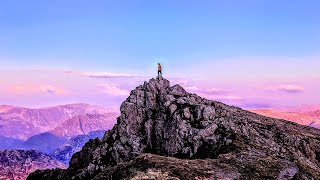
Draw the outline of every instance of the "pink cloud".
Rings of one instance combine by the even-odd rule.
[[[212,88],[205,90],[206,93],[213,94],[227,94],[227,91],[222,89],[216,88]]]
[[[138,77],[130,74],[124,73],[102,72],[86,72],[70,70],[67,69],[62,71],[64,72],[62,73],[67,74],[72,74],[78,76],[82,76],[96,78],[127,78]]]
[[[106,84],[101,84],[97,86],[102,89],[101,90],[101,91],[106,94],[114,96],[127,96],[131,93],[129,91],[124,89],[120,89],[120,88],[114,85]]]
[[[283,91],[289,93],[299,93],[304,91],[304,87],[296,85],[282,85],[278,87],[278,90]]]
[[[64,91],[61,89],[59,89],[51,85],[41,85],[40,88],[41,91],[44,92],[51,94],[63,94]]]
[[[288,93],[300,93],[304,92],[304,87],[299,85],[289,84],[283,84],[281,85],[276,86],[272,86],[265,88],[263,88],[267,91],[271,91],[275,92],[277,91]]]
[[[183,88],[190,92],[195,93],[198,95],[208,99],[216,100],[225,102],[234,103],[238,103],[244,99],[240,96],[232,93],[227,90],[219,88],[203,88],[196,86],[187,86]]]
[[[63,73],[68,74],[70,74],[74,72],[71,70],[63,70]]]
[[[180,78],[170,78],[170,85],[173,85],[178,84],[182,86],[187,86],[189,84],[189,80]]]
[[[188,86],[184,88],[184,89],[188,91],[188,90],[195,91],[199,91],[199,88],[196,86]]]
[[[199,93],[199,95],[209,99],[217,100],[226,101],[226,100],[229,101],[236,101],[234,100],[238,101],[243,99],[242,97],[235,95],[230,94],[226,95],[215,95],[205,94]]]
[[[32,91],[33,87],[29,86],[21,85],[17,85],[12,88],[12,92],[19,93],[25,92],[29,92]]]
[[[12,87],[10,91],[16,94],[32,94],[45,93],[57,95],[66,95],[66,91],[63,89],[59,87],[56,87],[52,85],[46,85],[26,84],[20,84]]]
[[[112,78],[127,77],[133,77],[132,75],[124,73],[119,73],[103,72],[86,72],[82,74],[86,75],[85,76],[97,78]]]
[[[208,89],[197,87],[199,86],[188,86],[184,87],[185,90],[190,91],[196,93],[201,93],[211,95],[224,95],[228,94],[228,91],[223,89],[217,88],[208,88]]]

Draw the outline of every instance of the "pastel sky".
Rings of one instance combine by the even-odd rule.
[[[38,107],[80,102],[108,106],[118,106],[136,86],[156,75],[158,61],[163,64],[165,77],[171,80],[172,84],[179,83],[187,90],[208,98],[243,107],[267,107],[294,106],[302,104],[320,104],[320,12],[320,1],[316,0],[241,0],[237,1],[225,0],[205,0],[201,1],[191,0],[166,0],[144,1],[140,0],[124,1],[55,0],[49,1],[27,0],[0,1],[0,104],[7,104],[31,107]]]

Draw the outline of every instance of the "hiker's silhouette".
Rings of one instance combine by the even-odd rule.
[[[162,68],[160,63],[158,63],[158,75],[160,78],[160,74],[162,78]]]

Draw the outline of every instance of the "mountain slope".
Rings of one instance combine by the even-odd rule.
[[[95,132],[91,132],[85,135],[79,135],[70,139],[62,146],[56,149],[50,153],[51,156],[65,163],[66,164],[68,164],[71,158],[74,153],[80,151],[86,142],[87,142],[91,139],[100,138],[102,138],[104,134],[104,131],[93,131]]]
[[[300,108],[292,108],[290,111],[286,110],[276,109],[272,108],[274,109],[250,109],[249,111],[266,116],[276,118],[284,119],[303,125],[310,125],[313,127],[320,127],[320,110],[310,111],[304,110],[304,111]]]
[[[16,139],[5,137],[1,135],[0,136],[0,150],[3,149],[10,149],[18,147],[23,143],[23,141]]]
[[[78,135],[84,135],[94,131],[104,130],[105,131],[112,128],[113,126],[116,122],[116,118],[119,114],[114,112],[113,113],[97,114],[84,114],[77,116],[74,117],[62,123],[61,125],[50,131],[50,133],[55,135],[59,137],[68,138],[74,137]]]
[[[14,108],[14,106],[6,105],[0,105],[0,113],[2,113]]]
[[[36,135],[30,138],[26,141],[22,143],[21,147],[22,149],[31,150],[36,150],[41,152],[47,154],[51,152],[57,148],[61,147],[66,141],[66,139],[61,138],[54,135],[50,133],[41,133],[43,134]]]
[[[207,100],[196,95],[187,93],[181,86],[177,85],[170,87],[170,83],[165,79],[157,78],[138,86],[121,106],[121,115],[117,118],[117,123],[112,130],[107,131],[102,140],[97,139],[91,140],[85,145],[81,151],[72,156],[68,170],[37,171],[29,176],[28,180],[39,179],[127,179],[139,176],[135,179],[156,179],[150,175],[164,175],[159,179],[202,179],[206,178],[215,179],[320,179],[320,130],[314,128],[303,126],[287,121],[263,116],[215,101]]]
[[[27,151],[21,150],[0,150],[0,179],[6,180],[11,179],[9,180],[20,179],[26,179],[27,176],[32,172],[38,169],[64,168],[66,167],[63,163],[56,160],[48,156],[36,151],[31,150]]]

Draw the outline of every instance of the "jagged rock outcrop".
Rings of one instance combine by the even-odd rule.
[[[26,179],[29,174],[34,171],[38,169],[62,168],[66,168],[66,166],[61,162],[51,157],[34,150],[0,150],[0,179],[3,180],[21,180]]]
[[[300,125],[283,120],[266,117],[215,101],[208,100],[187,92],[179,85],[170,86],[169,81],[161,78],[157,78],[138,86],[121,106],[121,115],[117,118],[117,123],[112,130],[107,131],[102,139],[91,140],[84,146],[82,150],[74,155],[67,170],[37,171],[28,177],[29,180],[38,179],[142,179],[193,179],[199,178],[221,179],[320,179],[320,130]]]

